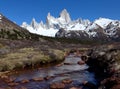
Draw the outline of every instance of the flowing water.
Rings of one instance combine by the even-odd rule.
[[[68,85],[71,86],[81,86],[82,82],[87,81],[89,81],[95,84],[96,84],[96,82],[95,78],[94,73],[91,73],[87,71],[88,67],[86,64],[80,65],[76,63],[81,60],[80,57],[76,57],[73,55],[71,55],[67,57],[66,58],[62,65],[60,66],[50,66],[45,68],[41,68],[34,70],[28,70],[21,72],[19,72],[10,76],[11,78],[15,78],[15,82],[18,82],[19,84],[20,85],[14,86],[14,87],[18,89],[22,86],[26,87],[28,89],[49,89],[50,84],[56,82],[60,82],[64,79],[69,79],[73,80],[72,84]],[[52,77],[48,79],[47,79],[43,81],[34,81],[31,79],[35,78],[39,78],[37,77],[42,77],[46,78],[47,77]],[[31,80],[28,83],[19,83],[20,81],[24,80],[25,79]],[[8,85],[2,84],[2,85],[0,84],[1,87],[4,87]],[[70,64],[67,64],[68,63]]]

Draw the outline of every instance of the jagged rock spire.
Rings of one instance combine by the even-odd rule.
[[[62,12],[60,14],[60,18],[66,19],[65,20],[68,24],[71,20],[70,16],[66,9],[62,10]]]
[[[37,29],[38,25],[38,24],[35,19],[34,17],[31,22],[31,26],[35,29]]]
[[[56,19],[52,16],[51,16],[50,12],[49,12],[46,19],[46,24],[47,28],[53,27],[53,23]]]
[[[50,23],[49,19],[51,18],[50,12],[49,12],[46,19],[46,25],[48,29],[50,25]]]
[[[0,12],[0,21],[1,23],[2,19],[3,16]]]

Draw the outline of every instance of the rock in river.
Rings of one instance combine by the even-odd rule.
[[[50,85],[50,89],[65,89],[65,84],[61,83],[53,83]]]

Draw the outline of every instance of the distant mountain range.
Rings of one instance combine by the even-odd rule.
[[[39,35],[54,37],[62,38],[60,37],[67,38],[73,38],[81,40],[91,40],[100,41],[98,40],[105,41],[120,41],[120,21],[118,20],[113,20],[105,18],[101,18],[97,19],[96,20],[92,22],[88,20],[77,19],[77,20],[72,21],[69,14],[65,8],[60,14],[61,15],[57,18],[54,17],[49,14],[51,13],[48,13],[48,15],[46,19],[46,23],[44,24],[42,21],[39,23],[36,22],[35,19],[33,19],[30,25],[25,22],[21,25],[21,27],[16,24],[8,19],[0,13],[0,38],[12,38],[12,39],[17,37],[19,39],[25,39],[25,38],[29,39],[34,38],[30,35],[33,35],[33,33]],[[35,35],[33,36],[36,37]]]
[[[120,21],[118,20],[113,20],[105,18],[101,18],[97,19],[96,20],[92,22],[88,20],[77,19],[77,20],[72,21],[69,14],[65,8],[60,14],[61,15],[57,18],[54,17],[49,14],[51,13],[48,13],[48,15],[46,19],[46,23],[44,25],[42,21],[39,23],[36,22],[35,19],[33,19],[30,25],[25,22],[24,21],[22,25],[20,25],[24,28],[25,28],[32,33],[33,33],[45,36],[60,37],[72,38],[85,39],[94,39],[111,40],[120,40]]]

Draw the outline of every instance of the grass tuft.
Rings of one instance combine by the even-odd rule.
[[[27,66],[29,67],[33,67],[37,64],[41,65],[39,64],[43,63],[41,64],[49,63],[55,60],[60,61],[58,60],[63,60],[64,53],[62,51],[58,50],[51,49],[47,51],[50,53],[47,55],[45,54],[41,51],[35,51],[34,48],[30,47],[31,48],[23,48],[18,50],[17,52],[9,53],[5,55],[4,56],[4,57],[0,59],[0,71],[4,71],[17,69],[24,68]]]

